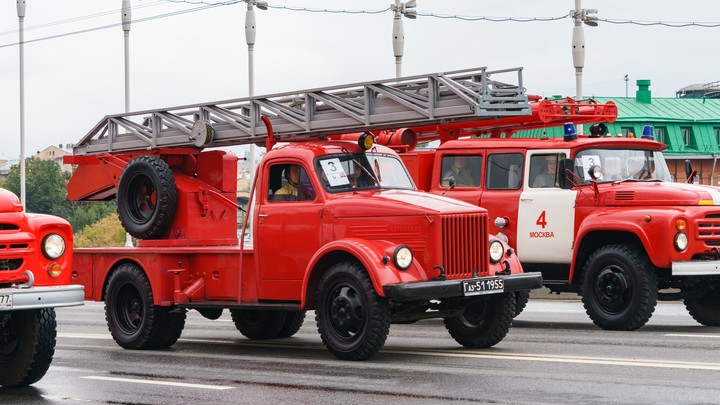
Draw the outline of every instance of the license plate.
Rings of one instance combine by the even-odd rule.
[[[466,296],[501,293],[504,292],[504,279],[497,277],[492,277],[490,278],[486,278],[474,280],[468,280],[462,281],[464,295]]]
[[[0,310],[11,309],[13,308],[12,294],[0,294]]]

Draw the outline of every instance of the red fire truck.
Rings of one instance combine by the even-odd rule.
[[[642,138],[609,137],[602,121],[613,122],[617,114],[615,105],[568,99],[544,100],[531,98],[533,115],[435,126],[415,127],[378,133],[379,143],[401,133],[407,140],[402,157],[420,189],[455,198],[486,208],[493,223],[493,230],[515,247],[526,271],[541,272],[545,286],[553,292],[574,292],[580,294],[587,313],[596,325],[609,330],[635,330],[649,321],[658,300],[682,300],[692,317],[703,325],[720,326],[720,208],[720,189],[713,187],[672,182],[662,152],[666,145],[652,140],[652,131]],[[574,136],[569,124],[566,138],[509,138],[516,129],[550,127],[565,121],[580,123],[601,122],[590,127],[590,136]],[[412,150],[419,140],[440,139],[445,142],[435,149]],[[459,177],[456,162],[472,175],[469,180]],[[480,137],[460,139],[473,135]]]
[[[68,222],[60,218],[39,214],[26,214],[17,196],[6,190],[0,188],[0,387],[25,386],[37,382],[45,375],[52,361],[56,340],[56,324],[54,308],[83,304],[83,286],[71,285],[72,251],[73,233]]]
[[[410,322],[427,318],[442,318],[452,338],[466,347],[490,347],[503,340],[515,312],[515,293],[541,287],[539,273],[524,274],[513,250],[504,242],[487,234],[488,219],[486,210],[446,197],[419,192],[397,154],[388,147],[373,145],[373,136],[361,136],[357,142],[323,139],[333,134],[527,113],[530,109],[522,86],[491,80],[491,76],[516,75],[521,83],[521,69],[491,72],[479,69],[352,85],[110,116],[106,117],[77,144],[66,162],[78,165],[67,187],[71,200],[117,200],[119,217],[127,232],[139,239],[137,247],[75,249],[75,271],[88,299],[104,300],[108,327],[118,345],[130,349],[171,347],[181,335],[189,308],[215,320],[228,308],[237,329],[249,339],[289,338],[299,330],[307,310],[315,310],[317,328],[326,347],[339,359],[364,360],[382,348],[392,322]],[[268,152],[260,162],[238,238],[236,193],[237,159],[232,153],[212,147],[265,142]]]

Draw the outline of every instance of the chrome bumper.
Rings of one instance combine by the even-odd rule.
[[[24,288],[0,288],[0,296],[10,295],[10,299],[6,298],[0,304],[0,311],[5,311],[61,307],[74,306],[83,305],[84,293],[84,287],[81,285],[71,285],[67,286],[55,286]],[[12,306],[8,305],[11,300]]]
[[[672,262],[672,266],[671,270],[673,276],[695,276],[716,275],[720,275],[720,260],[704,261],[699,261],[678,261]]]

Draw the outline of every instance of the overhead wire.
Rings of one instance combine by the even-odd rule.
[[[162,3],[182,3],[201,6],[132,20],[132,23],[139,23],[172,16],[205,10],[217,7],[249,2],[246,0],[223,0],[212,2],[201,0],[159,0],[133,7],[138,8],[150,7]],[[561,20],[571,17],[571,13],[555,17],[496,17],[455,15],[417,12],[417,16],[442,19],[452,19],[464,21],[511,22],[525,23],[532,22],[549,22]],[[598,18],[598,20],[611,24],[621,25],[660,26],[674,28],[696,27],[701,28],[715,28],[720,27],[720,22],[676,22],[629,20],[606,18]],[[267,8],[299,12],[342,14],[381,14],[391,10],[392,6],[383,9],[373,10],[361,10],[327,9],[268,4]],[[47,23],[25,28],[24,30],[30,30],[43,28],[100,17],[120,12],[120,9],[111,10],[88,15]],[[102,30],[122,25],[122,22],[110,24],[53,35],[23,41],[27,43],[31,43]],[[0,45],[0,49],[17,45],[20,42],[13,42],[4,45]],[[18,30],[0,32],[0,36],[17,33]]]

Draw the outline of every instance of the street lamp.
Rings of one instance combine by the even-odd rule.
[[[125,112],[128,113],[130,109],[130,96],[129,73],[129,55],[130,57],[129,48],[129,41],[131,25],[131,7],[130,0],[122,0],[121,13],[122,28],[124,32],[124,67],[125,65],[124,74],[125,96]],[[126,232],[126,236],[125,247],[133,247],[131,234]]]
[[[25,153],[25,116],[24,67],[24,20],[26,9],[26,0],[17,0],[17,12],[19,23],[19,65],[20,87],[20,174],[20,199],[24,210],[26,207],[26,176]]]
[[[404,31],[401,17],[404,16],[410,19],[415,19],[417,16],[416,10],[412,10],[416,7],[416,0],[411,0],[403,3],[399,0],[395,0],[395,3],[391,7],[394,16],[393,23],[393,48],[396,64],[396,77],[399,78],[402,76],[402,58],[404,50]]]
[[[582,71],[584,66],[585,52],[585,44],[584,33],[582,23],[593,27],[598,25],[598,21],[597,17],[590,14],[595,14],[599,11],[592,9],[581,9],[581,0],[575,0],[575,9],[570,11],[573,18],[574,24],[572,42],[572,49],[573,61],[576,73],[576,100],[582,100]],[[579,124],[577,131],[578,134],[583,134],[583,125]]]
[[[262,10],[268,10],[268,3],[264,1],[251,0],[247,0],[247,9],[245,19],[245,28],[246,42],[248,49],[248,67],[249,89],[249,96],[254,96],[254,47],[256,36],[256,23],[254,9],[255,6]],[[249,158],[250,178],[254,180],[255,168],[255,161],[256,147],[254,143],[250,144]]]

